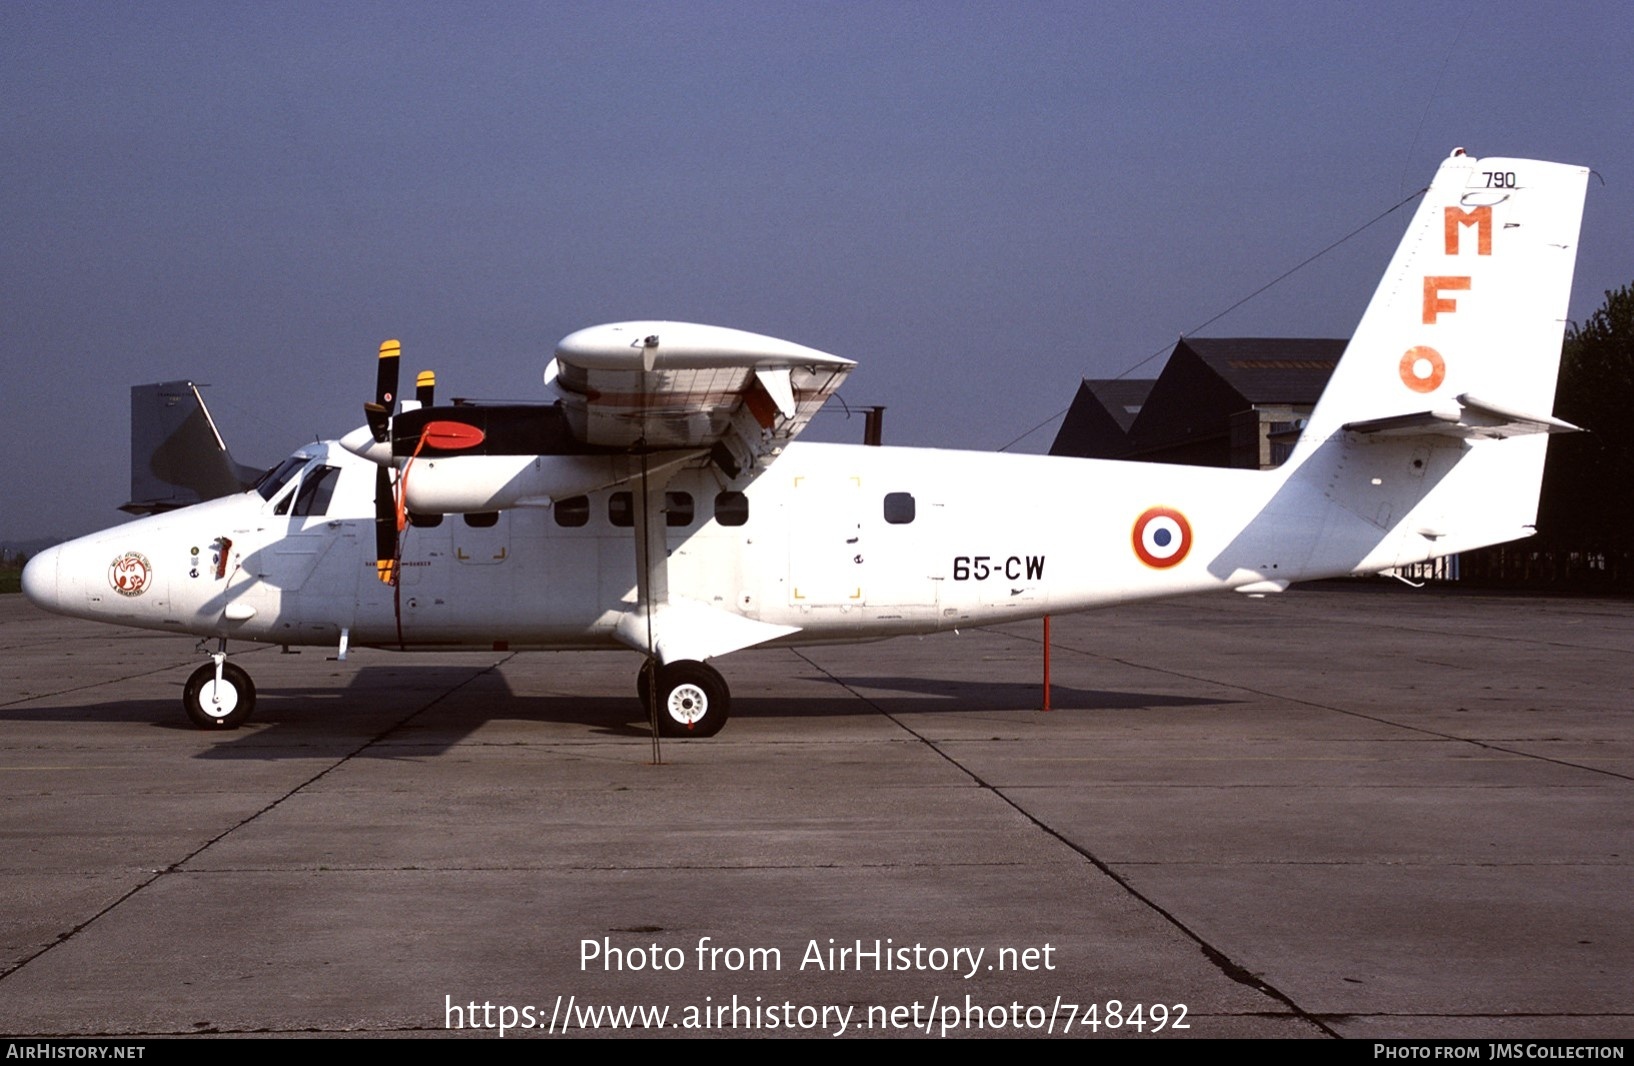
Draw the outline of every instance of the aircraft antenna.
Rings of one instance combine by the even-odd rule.
[[[1426,186],[1410,194],[1374,217],[1300,262],[1208,319],[1182,332],[1181,337],[1189,336],[1209,326],[1265,292],[1287,278],[1361,233],[1430,190]],[[1120,379],[1169,350],[1166,345],[1118,374],[1113,380]]]
[[[1404,188],[1408,183],[1408,171],[1422,136],[1424,128],[1434,104],[1441,99],[1441,88],[1453,58],[1461,53],[1459,47],[1467,25],[1472,20],[1466,19],[1455,19],[1456,30],[1451,44],[1445,51],[1442,65],[1431,91],[1425,99],[1425,105],[1417,128],[1404,158],[1404,166],[1399,188]]]
[[[1229,314],[1310,264],[1363,232],[1428,191],[1427,186],[1412,193],[1366,222],[1352,230],[1214,315],[1180,334],[1181,338],[1194,334]],[[1070,407],[1062,409],[996,450],[1002,453],[1067,413]],[[1120,380],[1151,361],[1171,350],[1173,345],[1166,344],[1117,374],[1110,380]]]

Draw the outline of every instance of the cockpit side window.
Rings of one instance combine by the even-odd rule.
[[[340,468],[327,466],[315,466],[306,472],[295,496],[293,511],[294,516],[322,516],[326,514],[340,473]]]
[[[277,466],[264,473],[253,487],[266,500],[271,500],[294,476],[310,460],[309,456],[296,455],[287,458]]]

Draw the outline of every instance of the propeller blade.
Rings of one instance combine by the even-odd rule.
[[[395,409],[401,347],[400,341],[394,339],[385,341],[380,345],[377,367],[377,384],[374,402],[365,405],[366,419],[377,441],[388,440],[390,419]]]
[[[422,371],[417,375],[416,388],[416,398],[423,408],[433,407],[435,387],[435,375],[433,371]]]
[[[391,584],[395,582],[397,542],[398,533],[395,502],[389,472],[386,467],[378,467],[376,473],[375,518],[375,530],[377,565],[377,576],[382,583]]]

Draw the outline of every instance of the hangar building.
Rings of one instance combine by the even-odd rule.
[[[1342,339],[1267,338],[1182,338],[1157,379],[1084,379],[1049,454],[1244,468],[1271,468],[1284,461],[1349,341]]]

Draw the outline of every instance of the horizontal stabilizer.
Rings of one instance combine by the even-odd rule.
[[[652,648],[661,663],[689,660],[701,661],[799,632],[800,627],[765,623],[691,600],[680,599],[655,605],[650,619],[639,609],[624,614],[616,624],[615,635],[620,642],[639,652],[647,653],[650,637]]]
[[[1481,401],[1466,393],[1456,396],[1458,407],[1454,409],[1441,409],[1348,423],[1342,427],[1345,431],[1366,436],[1390,437],[1441,436],[1463,439],[1503,439],[1509,437],[1582,431],[1580,427],[1553,417],[1526,413]]]

